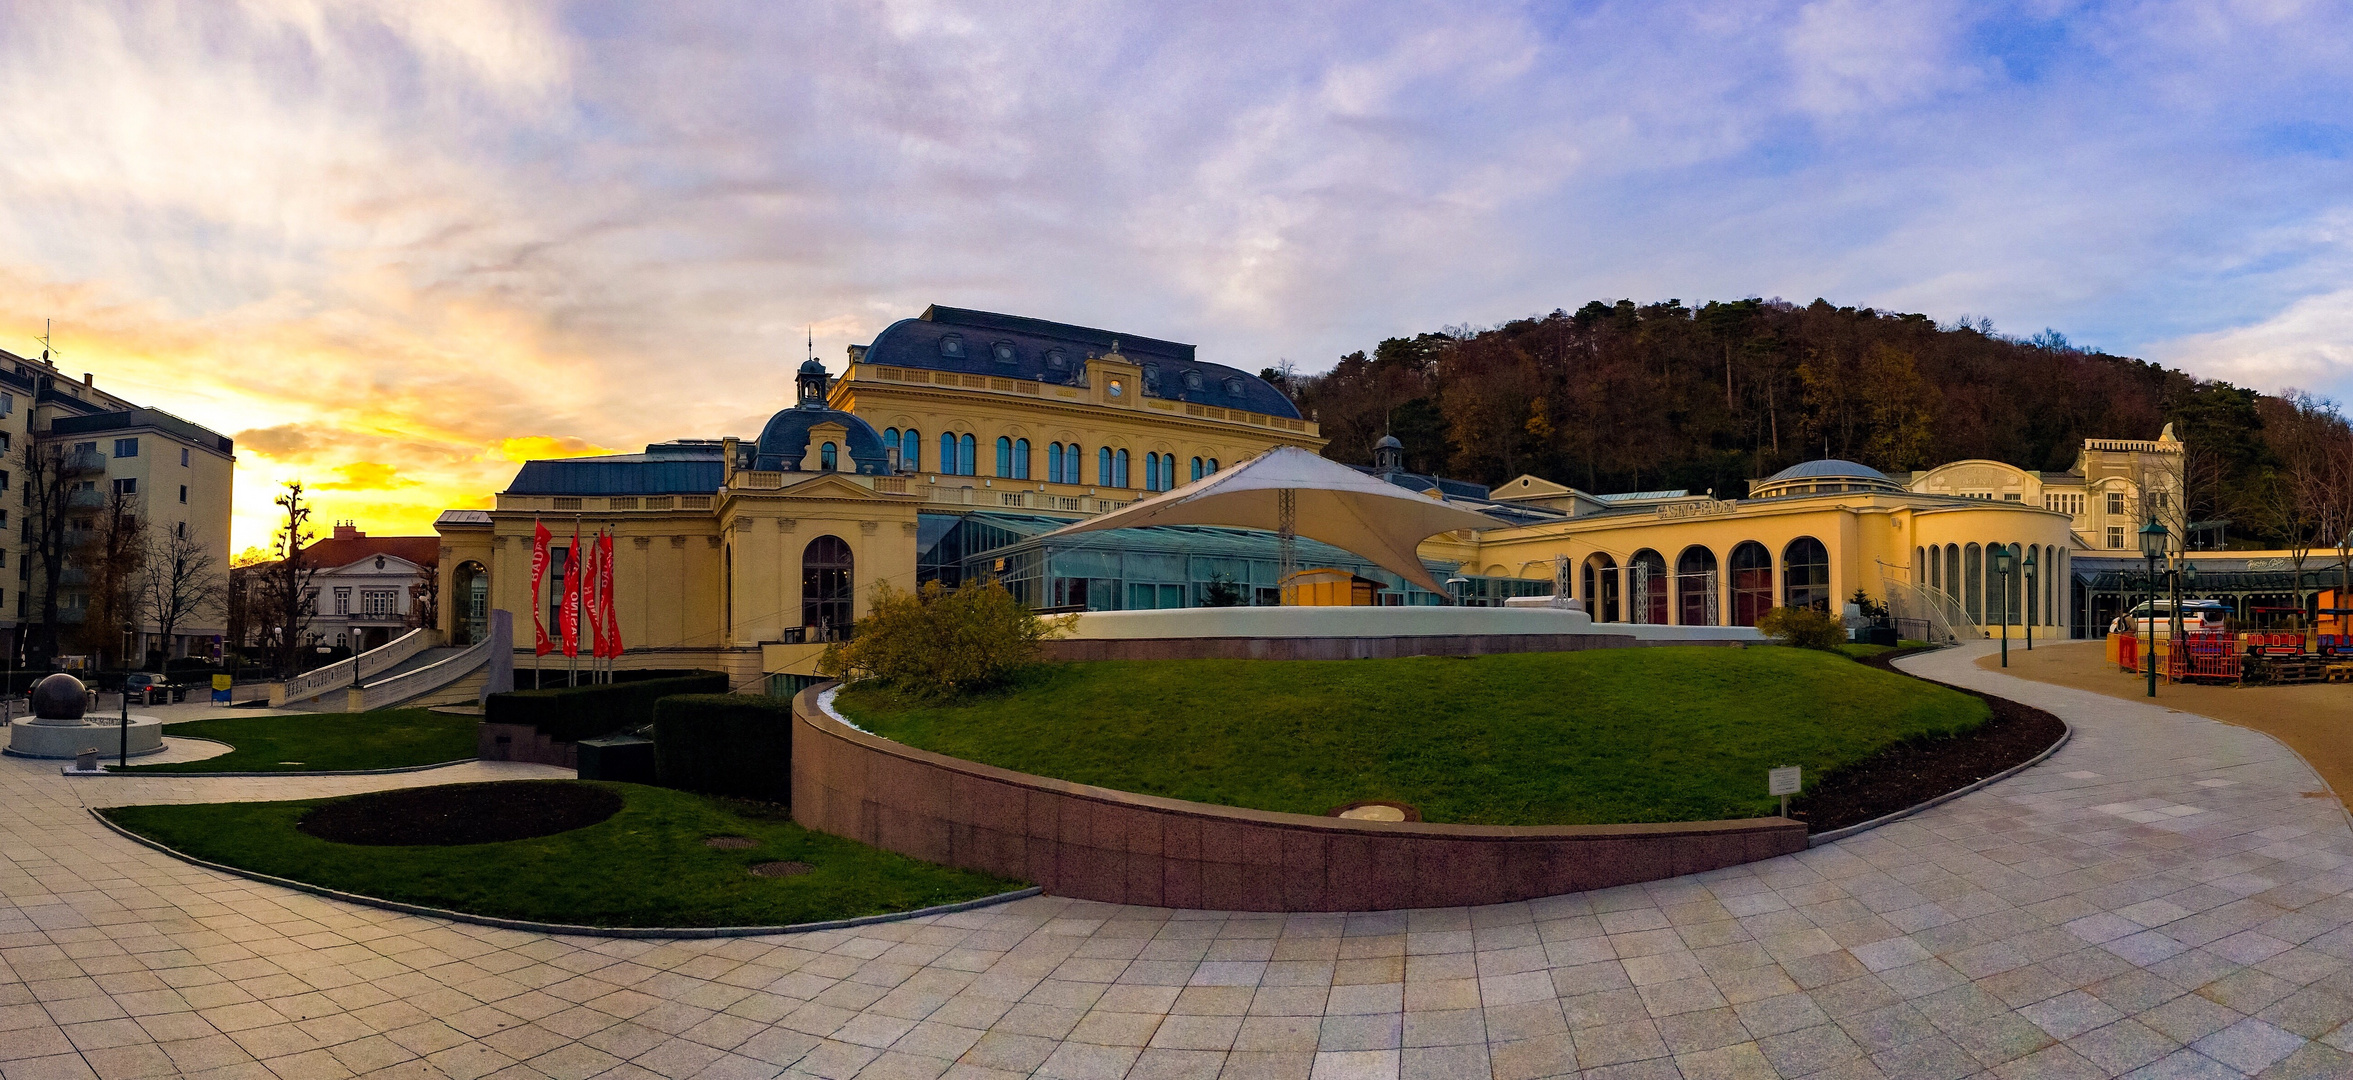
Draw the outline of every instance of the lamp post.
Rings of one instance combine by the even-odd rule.
[[[2007,668],[2007,641],[2008,633],[2007,582],[2013,568],[2013,556],[2009,544],[1994,545],[1992,561],[1994,570],[2001,580],[1998,588],[2001,661],[2003,667]]]
[[[2028,609],[2031,616],[2025,620],[2026,645],[2028,651],[2032,651],[2032,634],[2033,620],[2032,613],[2037,610],[2032,602],[2036,586],[2037,570],[2037,557],[2034,545],[2027,549],[2023,562],[2025,592],[2029,598]],[[2048,618],[2047,602],[2041,615]]]
[[[2146,524],[2138,533],[2141,549],[2148,566],[2149,605],[2148,630],[2143,634],[2137,624],[2134,631],[2143,638],[2142,645],[2146,660],[2147,696],[2156,696],[2156,670],[2154,632],[2156,623],[2154,608],[2157,588],[2156,562],[2167,552],[2169,534],[2167,528],[2152,514]]]

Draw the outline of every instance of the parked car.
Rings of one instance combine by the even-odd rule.
[[[2173,617],[2173,601],[2165,599],[2141,603],[2130,612],[2117,618],[2110,627],[2110,633],[2135,633],[2161,640],[2171,636]],[[2227,629],[2230,615],[2228,606],[2217,601],[2185,600],[2180,607],[2183,633],[2221,632]],[[2149,629],[2152,617],[2156,620],[2153,632]]]
[[[179,698],[180,688],[168,682],[165,675],[146,672],[133,672],[124,676],[123,691],[135,700],[151,694],[151,699],[158,703],[169,703]]]

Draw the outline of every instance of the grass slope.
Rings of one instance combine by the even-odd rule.
[[[127,771],[166,773],[329,771],[399,768],[474,758],[477,745],[477,717],[446,715],[418,708],[361,713],[267,714],[201,720],[165,725],[165,735],[214,739],[236,747],[230,754],[196,761],[131,766]]]
[[[490,916],[597,926],[695,926],[778,925],[886,913],[981,897],[1018,887],[1018,883],[927,864],[793,825],[783,808],[636,785],[607,784],[625,797],[622,811],[598,825],[534,839],[449,847],[370,847],[332,843],[301,833],[294,826],[306,810],[325,801],[135,806],[103,811],[118,825],[202,859],[351,892]],[[755,877],[746,868],[755,863],[788,860],[812,864],[810,873],[775,879]],[[759,841],[751,850],[717,850],[701,843],[713,835],[739,835]]]
[[[1760,816],[1778,811],[1764,775],[1773,766],[1801,764],[1809,781],[1901,738],[1975,728],[1990,716],[1982,701],[1942,687],[1867,667],[1836,654],[1777,647],[1663,647],[1564,653],[1333,662],[1219,661],[1112,662],[1039,665],[1008,690],[944,706],[908,701],[867,686],[843,691],[838,708],[866,729],[909,745],[1012,769],[1132,792],[1309,815],[1364,798],[1414,803],[1429,821],[1509,825],[1686,821]]]

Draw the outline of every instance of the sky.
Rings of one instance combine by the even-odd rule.
[[[0,13],[0,349],[33,356],[47,319],[62,368],[237,438],[236,548],[267,541],[278,484],[303,479],[323,521],[350,519],[374,533],[425,533],[441,508],[486,506],[525,458],[639,448],[669,438],[752,434],[788,401],[807,332],[826,363],[930,303],[1005,311],[1196,343],[1206,360],[1314,372],[1385,337],[1501,322],[1590,301],[1779,297],[1982,319],[2253,386],[2353,396],[2353,9],[2291,0],[1508,3],[1226,4],[826,2],[630,3],[15,0]]]

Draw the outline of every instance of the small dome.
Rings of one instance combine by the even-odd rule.
[[[1857,479],[1887,483],[1893,483],[1886,475],[1872,468],[1850,461],[1838,459],[1824,459],[1799,463],[1780,471],[1768,479],[1767,483],[1804,479]]]
[[[1375,449],[1402,449],[1402,442],[1392,435],[1384,435],[1375,445]]]
[[[1903,487],[1877,470],[1855,462],[1838,459],[1824,459],[1799,463],[1776,473],[1770,478],[1752,483],[1749,497],[1756,498],[1791,495],[1804,495],[1870,491],[1902,491]]]
[[[889,472],[889,458],[879,433],[870,424],[851,413],[827,408],[798,407],[777,412],[764,428],[756,444],[754,469],[784,471],[797,470],[808,456],[811,430],[817,425],[830,422],[843,426],[846,446],[838,447],[836,471],[880,476]]]
[[[814,358],[809,358],[798,369],[798,373],[803,375],[818,374],[827,374],[826,369],[820,361]]]

